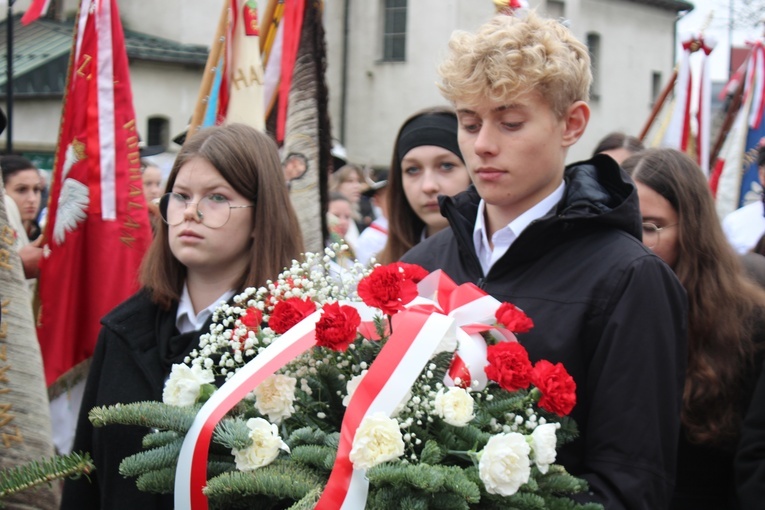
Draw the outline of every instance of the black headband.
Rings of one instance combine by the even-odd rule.
[[[426,114],[415,118],[404,126],[399,137],[397,157],[400,162],[409,151],[416,147],[429,145],[441,147],[455,154],[464,162],[457,140],[457,120],[452,114]]]

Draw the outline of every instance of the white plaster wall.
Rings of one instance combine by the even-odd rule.
[[[371,0],[363,2],[351,2],[347,112],[344,144],[351,161],[382,166],[388,165],[395,135],[403,120],[419,108],[445,103],[434,84],[438,81],[436,67],[446,51],[450,34],[456,29],[474,30],[495,12],[492,1],[460,0],[418,0],[409,2],[406,62],[379,62],[382,21],[382,0]],[[666,82],[673,67],[674,12],[620,0],[566,0],[564,10],[573,33],[584,42],[587,32],[598,32],[601,37],[601,63],[600,98],[592,102],[592,117],[585,135],[569,152],[569,161],[587,158],[601,137],[614,129],[637,135],[651,112],[652,71],[659,71]],[[330,90],[330,109],[334,136],[340,138],[340,122],[343,1],[327,1],[325,13],[329,64],[327,78]],[[544,0],[532,0],[529,4],[544,13],[546,6]]]

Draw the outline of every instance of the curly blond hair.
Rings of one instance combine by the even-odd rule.
[[[543,97],[558,117],[562,118],[570,105],[579,100],[587,101],[592,78],[588,48],[573,36],[571,32],[558,21],[541,17],[530,10],[523,18],[505,15],[497,15],[473,33],[458,31],[450,39],[448,56],[438,69],[443,82],[438,85],[444,97],[453,103],[459,102],[474,105],[487,99],[493,102],[506,103],[522,95],[536,91]]]

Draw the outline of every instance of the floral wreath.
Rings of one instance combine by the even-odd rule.
[[[119,470],[126,476],[135,476],[140,490],[175,493],[176,507],[197,509],[270,501],[273,508],[546,508],[596,509],[601,505],[575,503],[569,496],[586,490],[588,485],[555,463],[558,447],[576,437],[576,426],[567,416],[575,405],[575,383],[562,364],[541,360],[533,364],[515,336],[529,331],[534,323],[522,310],[509,303],[499,303],[472,284],[457,285],[440,271],[429,274],[420,266],[398,263],[367,269],[358,264],[343,274],[331,274],[330,261],[340,246],[321,254],[309,254],[263,288],[247,290],[216,310],[210,330],[183,364],[174,365],[163,394],[163,403],[147,402],[92,409],[90,419],[97,426],[118,423],[154,427],[144,440],[146,450],[125,459]]]

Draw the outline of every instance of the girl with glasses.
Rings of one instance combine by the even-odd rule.
[[[141,440],[147,431],[137,427],[113,426],[94,429],[86,415],[95,406],[152,400],[161,401],[164,383],[174,363],[180,363],[198,344],[200,334],[208,331],[211,314],[218,304],[249,287],[258,287],[273,279],[302,252],[302,237],[286,188],[276,145],[268,136],[246,126],[234,124],[202,130],[184,145],[173,166],[160,205],[162,220],[141,269],[141,290],[105,317],[86,385],[73,450],[91,452],[97,470],[89,476],[65,484],[62,509],[156,510],[173,508],[173,495],[159,495],[138,491],[134,480],[122,477],[117,470],[122,459],[141,450]]]
[[[673,269],[687,292],[689,306],[688,353],[681,419],[682,424],[678,455],[678,468],[672,509],[715,510],[755,507],[739,506],[736,500],[733,470],[734,455],[741,431],[741,424],[762,366],[762,348],[765,331],[765,292],[752,283],[745,275],[740,261],[723,234],[708,183],[700,168],[686,155],[672,149],[648,149],[625,160],[622,165],[635,181],[644,223],[643,230],[644,242]]]

